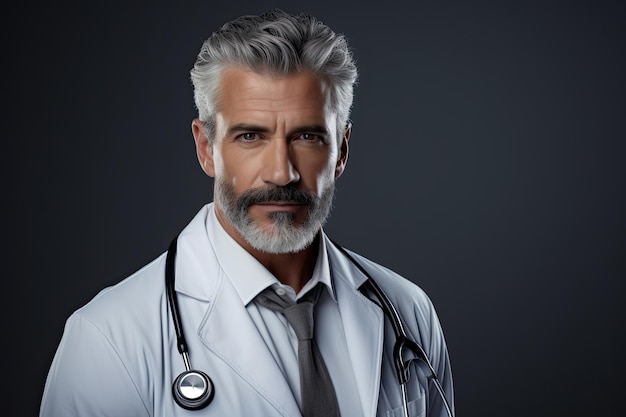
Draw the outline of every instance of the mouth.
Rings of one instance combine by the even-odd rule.
[[[294,211],[306,205],[306,204],[300,202],[294,201],[276,200],[269,201],[259,202],[252,205],[259,206],[262,210],[271,211]]]
[[[306,204],[299,202],[295,201],[275,200],[271,200],[273,201],[269,201],[259,202],[255,204],[262,205],[268,205],[283,206],[304,205]]]

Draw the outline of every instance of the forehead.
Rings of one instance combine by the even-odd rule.
[[[330,114],[327,98],[321,81],[311,73],[306,72],[291,74],[283,76],[275,76],[257,73],[250,70],[234,67],[227,67],[222,73],[219,93],[217,103],[217,111],[222,117],[231,118],[262,118],[267,117],[293,120],[298,119],[326,119]]]

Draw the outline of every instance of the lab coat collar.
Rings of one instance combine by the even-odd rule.
[[[200,301],[209,301],[214,298],[216,287],[216,278],[219,273],[219,266],[216,262],[211,260],[215,259],[215,250],[207,236],[205,221],[208,211],[209,205],[205,205],[179,234],[177,245],[177,252],[175,266],[175,291]]]
[[[221,267],[232,283],[240,297],[243,305],[247,305],[261,292],[266,288],[273,285],[277,287],[281,285],[277,278],[256,259],[232,238],[224,229],[217,218],[213,203],[208,208],[208,212],[206,220],[206,228],[209,239],[215,249],[216,256]],[[330,274],[330,269],[323,239],[320,239],[318,255],[312,277],[302,289],[300,294],[304,294],[320,282],[325,285],[332,299],[335,300]]]

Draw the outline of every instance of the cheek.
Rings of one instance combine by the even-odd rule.
[[[234,186],[236,185],[236,173],[230,172],[232,171],[228,168],[233,166],[228,162],[228,158],[224,158],[222,154],[221,150],[214,149],[213,157],[214,161],[214,165],[215,181],[219,181]]]
[[[319,183],[320,185],[320,191],[324,190],[334,183],[335,181],[335,166],[334,164],[327,167],[327,168],[322,175],[320,175]]]
[[[309,175],[303,175],[301,171],[302,179],[306,178],[312,183],[307,184],[309,189],[315,190],[316,194],[319,196],[330,186],[335,182],[335,163],[325,159],[323,164],[316,165],[315,167],[310,167]]]
[[[319,190],[330,182],[334,181],[334,176],[338,155],[336,150],[317,152],[303,152],[297,159],[296,168],[301,176],[302,181],[308,186],[312,186],[316,183]]]
[[[216,177],[231,184],[238,193],[244,189],[237,189],[238,185],[243,188],[249,188],[255,185],[258,175],[259,162],[254,159],[241,153],[228,151],[226,152],[221,152],[215,163]]]

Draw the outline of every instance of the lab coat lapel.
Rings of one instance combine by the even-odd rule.
[[[326,239],[326,240],[338,305],[343,322],[346,339],[358,390],[362,404],[364,416],[376,416],[378,400],[380,388],[384,330],[384,315],[379,307],[359,292],[358,288],[366,279],[360,271]]]
[[[280,369],[251,319],[240,298],[220,267],[213,248],[208,238],[205,225],[208,211],[206,206],[192,221],[179,237],[178,250],[180,261],[176,263],[176,291],[197,299],[208,302],[208,308],[198,330],[198,335],[204,345],[228,365],[233,371],[232,377],[241,379],[251,386],[281,414],[286,417],[300,415],[300,410]]]
[[[231,367],[234,373],[250,385],[278,411],[285,416],[291,416],[300,415],[300,411],[284,376],[253,323],[235,290],[231,286],[229,281],[222,276],[216,296],[210,307],[199,334],[205,345]]]

